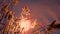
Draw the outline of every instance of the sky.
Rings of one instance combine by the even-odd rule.
[[[39,23],[43,24],[43,26],[47,26],[47,25],[51,24],[52,21],[57,20],[56,22],[57,24],[60,23],[60,0],[18,0],[18,2],[14,7],[12,4],[10,9],[14,11],[15,13],[15,17],[20,15],[21,11],[22,11],[22,7],[25,5],[29,5],[28,6],[30,10],[31,15],[35,18],[36,18]],[[5,2],[9,3],[11,1],[9,0],[5,0]],[[58,32],[58,33],[59,34],[60,31],[58,31],[57,31],[52,34],[57,34],[57,33]],[[0,4],[0,8],[1,7],[1,3],[3,3],[1,1],[3,1],[3,0],[0,0]]]

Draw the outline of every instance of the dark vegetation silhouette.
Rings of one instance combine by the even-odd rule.
[[[49,31],[53,29],[60,29],[60,24],[55,24],[56,20],[54,20],[49,26],[47,29]]]
[[[60,29],[60,24],[55,24],[56,22],[56,20],[55,20],[49,25],[50,26],[45,29],[45,31],[46,29],[45,34],[50,34],[48,33],[53,31],[52,30],[56,29]]]

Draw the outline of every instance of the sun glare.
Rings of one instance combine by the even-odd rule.
[[[34,27],[36,23],[36,21],[32,19],[29,11],[30,11],[27,6],[24,6],[22,9],[21,15],[20,18],[22,20],[19,21],[20,31],[22,33],[23,33],[30,30],[30,29],[34,28]]]
[[[30,28],[31,23],[30,20],[22,19],[20,22],[20,28],[24,30],[25,31],[29,30]]]

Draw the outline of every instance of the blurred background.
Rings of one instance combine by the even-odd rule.
[[[28,5],[28,6],[30,10],[31,15],[35,18],[36,18],[38,23],[41,24],[42,24],[42,26],[46,28],[47,26],[47,25],[51,24],[55,19],[56,21],[56,23],[60,24],[60,0],[0,0],[0,14],[1,12],[2,3],[3,1],[8,4],[11,3],[10,6],[9,4],[9,9],[13,11],[14,11],[14,19],[17,17],[19,17],[21,13],[22,9],[22,8],[24,5]],[[52,34],[60,34],[60,30],[55,29]],[[45,31],[41,32],[43,34],[45,34],[43,32]],[[12,5],[11,1],[12,2],[14,3]],[[41,29],[42,29],[42,28],[41,27]]]

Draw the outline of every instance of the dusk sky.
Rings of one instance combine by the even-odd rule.
[[[14,6],[11,5],[11,8],[9,8],[15,12],[15,17],[20,15],[21,12],[24,5],[28,5],[28,6],[30,10],[31,15],[35,18],[36,18],[39,23],[39,24],[43,24],[44,27],[45,25],[45,27],[50,24],[55,20],[56,20],[57,25],[59,23],[60,25],[60,0],[20,0],[16,1],[19,2]],[[60,33],[60,30],[56,30],[52,33],[54,34],[60,34],[59,31]],[[2,1],[4,0],[0,0],[0,6],[1,8]],[[8,3],[11,1],[7,0],[5,1]]]

